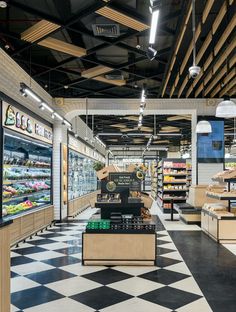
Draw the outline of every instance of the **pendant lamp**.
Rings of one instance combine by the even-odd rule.
[[[197,124],[196,129],[196,133],[204,134],[205,132],[205,134],[210,133],[212,133],[212,127],[209,121],[205,120],[200,120]]]
[[[236,104],[235,102],[231,100],[229,96],[224,97],[224,100],[219,103],[216,109],[216,115],[214,116],[221,118],[231,118],[236,117]]]

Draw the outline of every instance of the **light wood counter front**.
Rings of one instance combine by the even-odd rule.
[[[9,225],[4,226],[0,227],[0,311],[3,312],[10,312],[10,236]]]
[[[83,264],[86,265],[154,265],[156,257],[156,233],[151,234],[121,233],[83,233]]]

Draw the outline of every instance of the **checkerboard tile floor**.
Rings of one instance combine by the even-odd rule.
[[[93,312],[97,311],[104,312],[166,312],[170,311],[185,312],[208,312],[212,311],[201,291],[168,234],[158,220],[157,227],[157,237],[158,253],[156,267],[147,267],[117,266],[113,267],[95,266],[81,266],[81,254],[82,250],[81,239],[82,232],[86,226],[86,220],[81,221],[77,220],[71,222],[61,223],[49,228],[31,239],[27,239],[26,243],[21,243],[18,248],[13,248],[11,260],[11,290],[12,312],[20,311],[31,312],[66,312]]]

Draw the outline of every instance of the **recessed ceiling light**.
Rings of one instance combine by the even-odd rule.
[[[64,85],[64,89],[68,89],[70,87],[68,85]]]
[[[7,2],[5,1],[0,1],[0,8],[6,8],[7,6]]]

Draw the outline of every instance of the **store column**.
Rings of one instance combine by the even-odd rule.
[[[53,192],[54,214],[55,220],[62,220],[66,218],[68,214],[67,211],[67,202],[68,204],[67,197],[67,182],[66,184],[67,176],[66,168],[67,166],[67,158],[66,160],[67,152],[68,141],[67,134],[67,127],[60,122],[56,121],[54,124],[53,150]]]
[[[192,110],[191,128],[192,132],[191,152],[192,153],[191,157],[192,161],[192,185],[196,185],[197,183],[197,146],[197,136],[196,132],[197,118],[197,112],[196,110]]]

